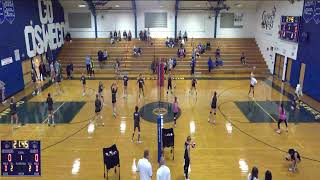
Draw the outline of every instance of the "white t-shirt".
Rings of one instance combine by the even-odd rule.
[[[300,96],[298,97],[302,96],[302,92],[300,84],[297,84],[295,92],[297,96]]]
[[[167,166],[163,165],[159,167],[157,171],[157,180],[169,180],[171,179],[170,170]]]
[[[257,84],[257,80],[253,77],[251,77],[250,85],[251,84],[253,86],[255,86]]]
[[[147,158],[143,158],[139,160],[138,163],[137,167],[137,171],[140,172],[140,180],[151,180],[152,172],[152,167],[150,163]]]

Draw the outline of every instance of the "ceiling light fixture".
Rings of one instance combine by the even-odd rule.
[[[84,4],[80,4],[79,3],[78,7],[82,8],[87,6]]]
[[[119,4],[115,5],[116,8],[117,6],[117,8],[121,6],[117,5]]]

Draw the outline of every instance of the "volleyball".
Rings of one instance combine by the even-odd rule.
[[[191,147],[194,148],[195,148],[196,144],[195,142],[192,142]]]

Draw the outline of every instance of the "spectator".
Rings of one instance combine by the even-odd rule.
[[[175,45],[174,41],[171,37],[169,40],[169,47],[173,48]]]
[[[182,36],[181,29],[178,34],[178,39],[181,40],[182,38]]]
[[[46,68],[44,63],[43,60],[41,60],[39,68],[40,76],[40,80],[42,81],[46,79],[47,71],[46,73]]]
[[[195,63],[195,59],[192,59],[190,64],[191,70],[191,75],[194,75],[196,62]]]
[[[102,51],[100,49],[98,52],[98,59],[100,67],[101,70],[102,68],[102,67],[104,56]]]
[[[246,57],[244,52],[243,51],[240,58],[240,62],[243,64],[246,64]]]
[[[107,61],[108,55],[108,53],[106,49],[104,49],[103,54],[103,61]]]
[[[155,59],[154,59],[151,64],[151,68],[153,75],[156,71],[156,64]]]
[[[123,33],[123,37],[126,41],[128,36],[126,31],[125,29]]]
[[[144,30],[143,35],[143,41],[147,41],[147,30]]]
[[[141,48],[137,47],[134,45],[133,51],[133,55],[136,56],[140,56],[141,54]]]
[[[131,31],[129,29],[128,36],[128,41],[131,41],[132,37]]]
[[[113,34],[111,30],[110,32],[109,37],[111,40],[113,38]]]
[[[121,41],[121,33],[119,29],[117,36],[118,34],[118,41]]]
[[[223,66],[223,62],[221,58],[216,58],[216,66]]]
[[[55,80],[56,73],[55,72],[54,63],[53,61],[50,65],[50,73],[51,81],[54,82]]]
[[[183,56],[185,59],[186,55],[186,51],[185,48],[179,48],[177,52],[177,55],[179,58]]]
[[[185,30],[183,37],[184,41],[188,41],[187,32]]]
[[[115,29],[113,36],[115,41],[116,40],[118,39],[118,35],[116,30]]]
[[[115,44],[115,37],[112,37],[110,40],[111,45],[112,44]]]
[[[149,43],[151,39],[151,35],[149,27],[147,30],[147,40]]]
[[[90,77],[93,78],[95,77],[94,64],[93,60],[91,60],[90,63]]]
[[[55,67],[56,74],[61,74],[62,73],[61,70],[61,64],[57,61],[59,60],[56,60],[54,65]]]
[[[163,64],[164,64],[164,69],[166,75],[167,73],[168,67],[167,60],[165,60]]]
[[[211,48],[211,46],[210,41],[207,41],[206,46],[206,51],[210,50]]]
[[[165,161],[163,155],[160,160],[160,166],[157,171],[157,180],[169,180],[171,179],[170,170],[165,164]]]
[[[177,58],[173,58],[173,68],[174,70],[177,64],[176,59]]]
[[[140,41],[143,41],[143,34],[142,29],[139,33],[139,37]]]
[[[87,55],[85,60],[87,73],[88,76],[91,72],[90,65],[91,67],[91,60],[89,55]]]
[[[165,43],[166,47],[171,47],[169,45],[170,41],[168,37],[167,36]]]
[[[215,54],[216,58],[220,58],[221,56],[221,52],[219,46],[216,50]]]
[[[73,66],[72,62],[71,64],[68,64],[66,68],[67,76],[68,79],[72,79]]]
[[[251,173],[249,173],[248,178],[248,180],[258,180],[258,168],[257,167],[253,167]]]
[[[265,180],[272,180],[272,175],[271,171],[267,170],[265,173]]]
[[[150,162],[149,161],[149,150],[145,150],[144,153],[144,157],[138,161],[137,168],[137,172],[141,173],[140,174],[140,180],[151,180],[152,176],[152,167]]]
[[[210,73],[213,68],[213,62],[211,58],[211,56],[209,56],[208,63],[208,72]]]
[[[199,53],[201,54],[205,53],[205,49],[202,44],[200,41],[197,47]]]
[[[0,80],[0,96],[1,100],[0,98],[1,101],[0,102],[4,105],[6,103],[5,94],[5,83],[4,82]]]
[[[71,43],[72,42],[72,38],[70,32],[67,32],[65,39],[66,41]]]
[[[185,45],[185,40],[183,38],[181,41],[181,47],[184,47]]]
[[[173,58],[170,58],[168,62],[168,68],[170,72],[173,68]]]

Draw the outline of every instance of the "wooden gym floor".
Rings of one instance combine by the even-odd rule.
[[[319,102],[309,101],[313,105],[314,109],[305,105],[297,112],[291,112],[289,103],[291,95],[287,93],[293,90],[284,85],[270,79],[258,79],[254,100],[247,95],[250,81],[245,78],[198,79],[198,93],[196,99],[195,94],[190,95],[189,90],[191,83],[189,78],[174,81],[177,87],[174,93],[178,98],[181,110],[181,115],[177,121],[177,126],[174,130],[175,134],[175,159],[172,160],[169,150],[165,149],[165,157],[167,165],[170,169],[172,179],[183,180],[183,144],[189,134],[196,143],[196,147],[191,152],[191,179],[200,180],[212,179],[227,180],[247,179],[248,172],[254,166],[259,167],[259,179],[264,179],[264,173],[267,169],[272,171],[274,179],[283,180],[320,179],[320,145],[319,141],[320,133],[320,125],[315,116],[319,115]],[[7,120],[6,110],[2,107],[0,122],[0,134],[1,140],[25,139],[36,140],[41,140],[42,176],[36,179],[66,179],[82,179],[86,180],[103,179],[103,169],[102,148],[116,144],[120,152],[121,170],[121,179],[139,179],[139,175],[132,171],[133,163],[142,157],[144,149],[149,149],[154,174],[152,179],[156,179],[157,161],[157,136],[156,123],[141,119],[141,138],[143,143],[139,144],[130,142],[133,129],[133,121],[132,116],[135,105],[143,106],[158,100],[158,90],[155,80],[146,80],[145,98],[138,99],[136,80],[129,80],[129,96],[127,100],[122,97],[122,81],[119,81],[117,109],[118,116],[115,120],[112,115],[110,86],[113,80],[102,80],[105,86],[104,95],[106,104],[103,109],[103,119],[105,126],[96,127],[88,122],[94,114],[94,100],[99,80],[87,80],[88,94],[83,98],[80,80],[64,80],[63,85],[64,93],[60,95],[55,94],[56,87],[52,85],[34,97],[28,95],[32,92],[29,88],[21,92],[16,96],[20,101],[18,109],[20,116],[25,121],[25,125],[13,131]],[[277,115],[276,109],[278,101],[284,101],[289,115],[289,132],[282,131],[280,135],[275,132]],[[43,104],[49,91],[53,96],[55,103],[58,124],[54,127],[49,127],[42,123],[46,118],[46,113]],[[303,157],[296,173],[288,172],[288,162],[283,159],[288,148],[296,148]],[[217,91],[219,109],[217,115],[217,122],[215,126],[208,123],[208,119],[212,91]],[[169,94],[168,98],[164,96],[163,101],[173,102],[173,95]],[[109,179],[118,179],[112,170],[109,174]],[[166,127],[173,127],[173,122],[163,124]],[[2,177],[0,179],[17,179]]]

